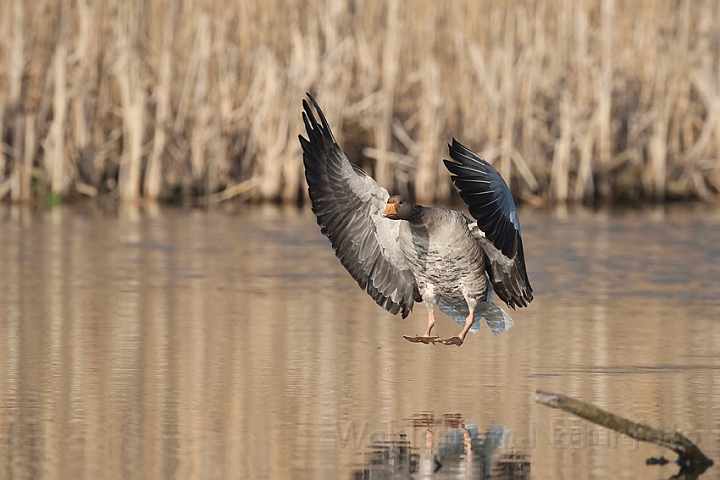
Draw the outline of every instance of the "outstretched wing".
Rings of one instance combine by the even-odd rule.
[[[469,207],[469,212],[477,222],[469,225],[487,257],[488,274],[498,296],[512,308],[527,306],[533,299],[532,291],[527,274],[517,211],[509,188],[498,172],[486,161],[453,139],[449,152],[452,160],[443,160],[451,174],[451,178],[458,190],[461,198]]]
[[[402,312],[403,319],[410,313],[414,302],[420,299],[414,278],[398,244],[400,222],[381,217],[389,197],[389,193],[358,167],[351,164],[336,142],[321,110],[313,98],[308,94],[309,99],[315,108],[321,123],[317,121],[307,102],[303,100],[303,119],[308,137],[299,136],[312,208],[322,232],[329,238],[337,256],[343,265],[358,283],[381,307],[394,314]]]

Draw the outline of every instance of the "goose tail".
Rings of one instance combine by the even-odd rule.
[[[490,294],[488,294],[488,298],[483,302],[479,303],[476,308],[476,322],[478,322],[478,315],[484,317],[493,334],[498,334],[508,330],[514,325],[514,322],[510,316],[492,300]]]
[[[494,301],[492,297],[492,287],[489,288],[486,300],[477,304],[475,310],[475,317],[470,332],[475,333],[479,331],[481,323],[481,319],[484,318],[492,332],[496,335],[510,329],[514,324],[512,318],[499,306]],[[459,304],[450,302],[441,297],[438,305],[440,310],[452,318],[462,326],[465,326],[465,319],[469,313],[468,308],[466,303]]]

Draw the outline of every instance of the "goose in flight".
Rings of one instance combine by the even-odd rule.
[[[454,183],[474,220],[470,220],[461,212],[444,208],[415,205],[398,196],[392,196],[361,169],[350,162],[336,142],[323,113],[313,98],[307,94],[318,115],[319,123],[307,101],[303,100],[303,119],[308,138],[299,135],[312,209],[323,234],[328,237],[338,258],[359,285],[385,310],[407,317],[415,302],[423,301],[428,311],[428,324],[424,335],[403,336],[411,342],[462,345],[469,331],[476,332],[483,316],[495,335],[508,329],[515,323],[492,299],[492,290],[511,308],[528,306],[533,297],[526,269],[517,211],[509,189],[499,173],[486,161],[453,139],[449,147],[450,160],[443,160]],[[455,336],[444,338],[432,335],[436,307],[462,325],[462,330]]]

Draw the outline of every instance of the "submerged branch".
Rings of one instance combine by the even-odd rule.
[[[240,195],[246,194],[253,191],[257,186],[257,181],[254,179],[250,179],[228,187],[224,190],[220,192],[209,195],[208,199],[210,203],[217,203],[231,199]]]
[[[701,452],[697,446],[691,442],[688,438],[676,431],[666,431],[652,428],[646,425],[636,423],[603,410],[593,405],[563,395],[540,391],[536,391],[534,398],[536,402],[553,408],[557,408],[592,422],[628,436],[634,439],[659,445],[671,449],[679,455],[679,463],[698,465],[710,465],[714,462]]]

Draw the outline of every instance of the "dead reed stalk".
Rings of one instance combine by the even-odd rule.
[[[376,143],[380,154],[376,160],[375,173],[376,180],[383,186],[390,187],[393,178],[387,154],[390,148],[392,119],[394,115],[394,100],[398,78],[401,35],[401,18],[400,14],[401,0],[387,0],[387,10],[384,47],[382,53],[382,83],[380,91],[380,104],[381,112],[380,121],[376,124],[375,133]]]
[[[251,0],[234,6],[220,0],[181,4],[159,0],[120,2],[0,0],[0,29],[8,34],[0,40],[0,184],[15,202],[29,199],[29,185],[47,186],[54,193],[116,193],[123,199],[207,196],[215,200],[233,198],[294,202],[305,197],[297,135],[301,132],[300,101],[306,91],[314,93],[351,159],[367,168],[384,186],[427,202],[450,200],[452,188],[440,162],[450,138],[455,137],[494,163],[518,197],[553,200],[701,198],[713,202],[720,190],[720,44],[714,40],[720,20],[720,7],[713,0],[640,3],[609,0],[583,0],[575,2],[462,0],[447,2],[389,0],[351,5],[339,0],[311,0],[301,3],[276,0]]]
[[[118,56],[113,73],[118,83],[121,101],[123,121],[123,147],[118,176],[118,187],[121,200],[131,201],[136,200],[140,194],[142,144],[145,132],[146,100],[145,87],[142,83],[140,61],[137,57],[137,49],[135,45],[137,38],[136,25],[137,6],[134,13],[131,9],[133,5],[121,5],[115,24],[116,40],[118,48]]]
[[[156,106],[153,144],[152,151],[148,159],[143,184],[145,197],[153,200],[157,199],[161,193],[162,183],[162,158],[167,142],[167,127],[170,120],[171,106],[172,43],[172,36],[175,25],[178,7],[176,2],[171,2],[164,30],[158,77],[158,83],[156,93]]]
[[[44,163],[49,174],[49,183],[51,192],[55,194],[65,193],[66,187],[64,180],[65,146],[66,124],[68,97],[68,92],[66,75],[67,69],[67,53],[66,44],[62,41],[57,44],[53,64],[54,79],[53,84],[53,115],[50,129],[44,145],[45,155]]]

